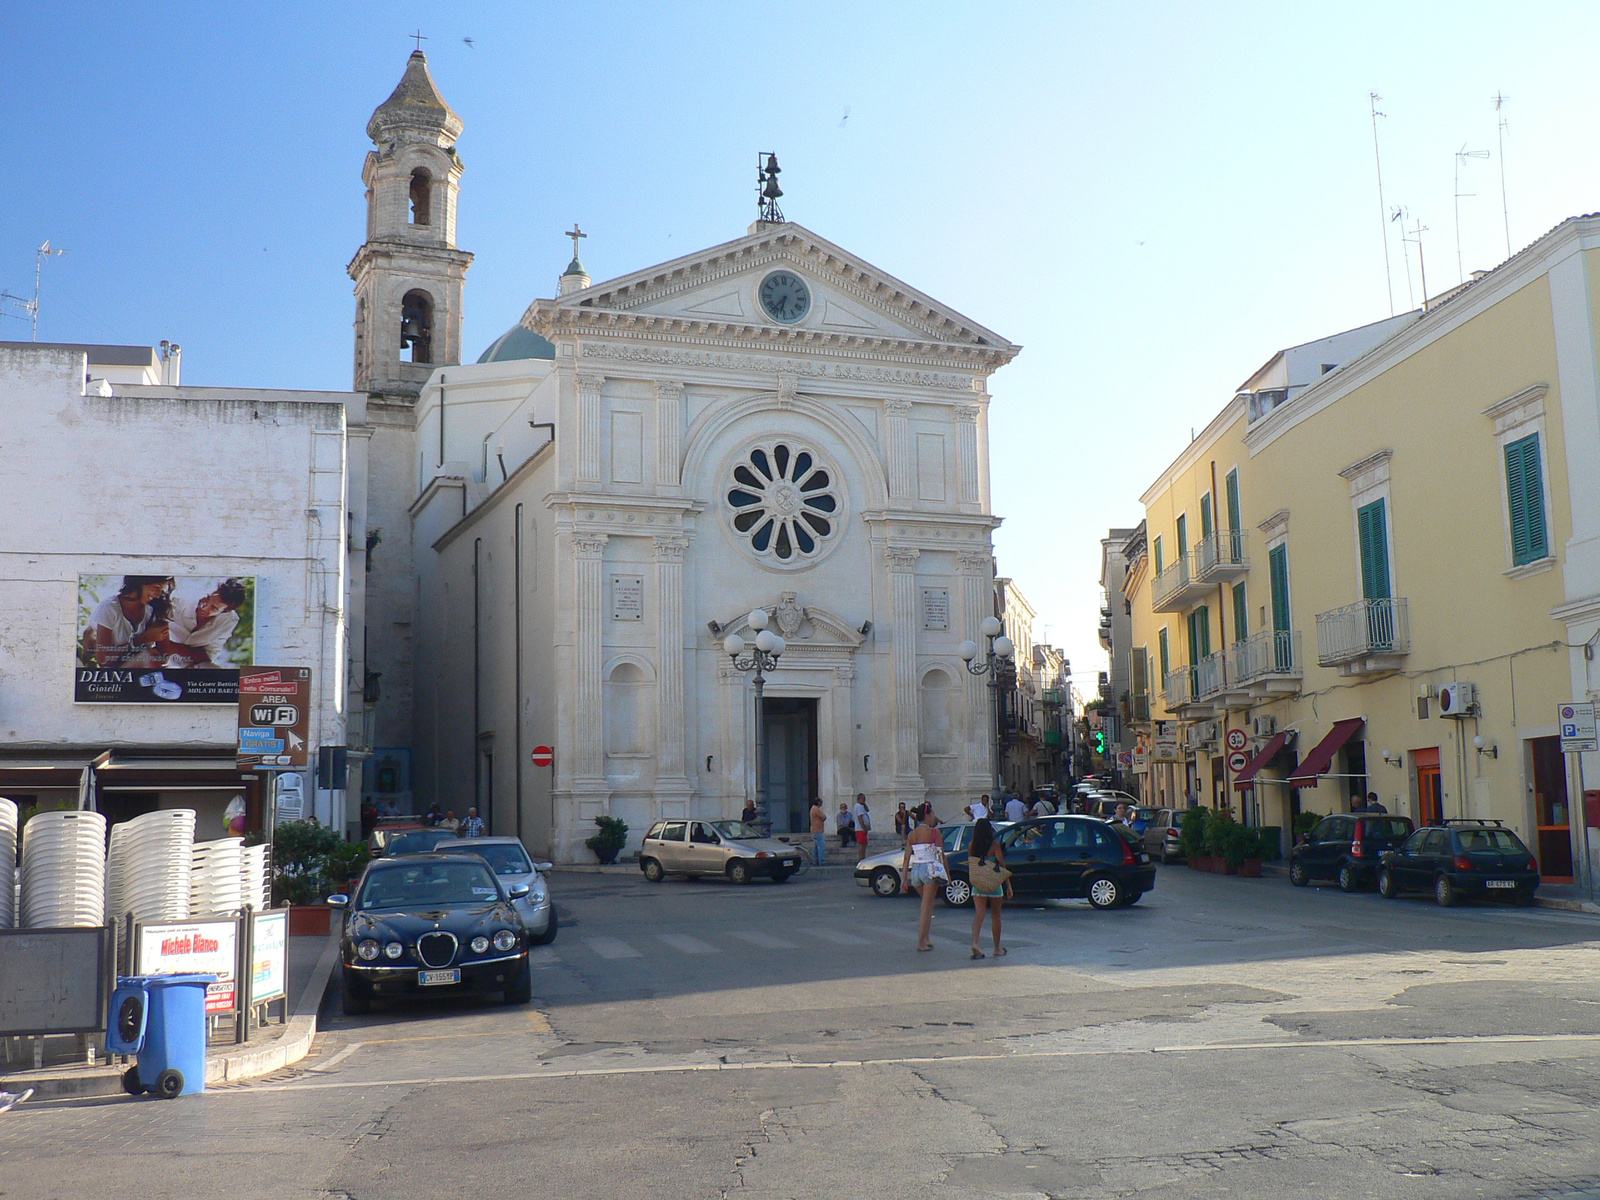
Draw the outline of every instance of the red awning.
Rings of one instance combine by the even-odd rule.
[[[1234,786],[1236,790],[1246,790],[1253,786],[1253,779],[1266,764],[1280,752],[1290,736],[1290,731],[1286,730],[1275,734],[1235,777]]]
[[[1336,753],[1351,739],[1364,723],[1364,718],[1357,717],[1336,722],[1330,731],[1309,753],[1287,781],[1291,786],[1300,788],[1317,786],[1317,777],[1328,770]]]

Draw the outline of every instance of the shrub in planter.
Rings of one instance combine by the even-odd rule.
[[[1323,815],[1303,810],[1294,817],[1293,828],[1294,839],[1296,843],[1316,825],[1321,819]]]
[[[1281,856],[1281,831],[1279,826],[1260,826],[1254,830],[1256,844],[1250,857],[1264,862],[1278,860]]]
[[[330,888],[327,876],[329,863],[333,856],[344,851],[346,844],[339,831],[311,820],[282,822],[274,831],[272,855],[273,900],[275,904],[287,903],[301,905],[321,903],[328,893],[343,889],[347,877],[341,876]]]
[[[1212,857],[1226,858],[1236,833],[1239,827],[1229,812],[1210,812],[1205,827],[1204,852]]]
[[[586,839],[585,845],[594,852],[602,864],[614,862],[618,854],[625,844],[628,831],[628,825],[620,818],[604,815],[593,818],[600,831]]]
[[[1190,807],[1182,814],[1180,826],[1180,842],[1185,858],[1192,862],[1208,853],[1206,841],[1209,813],[1205,809],[1198,807]]]

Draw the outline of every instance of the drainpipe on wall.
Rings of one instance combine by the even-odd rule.
[[[519,842],[523,836],[523,768],[522,745],[522,708],[523,702],[521,612],[522,580],[521,576],[523,504],[519,502],[514,509],[514,682],[513,713],[515,780],[515,818],[516,832]]]

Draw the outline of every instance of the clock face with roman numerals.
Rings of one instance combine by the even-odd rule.
[[[803,319],[810,309],[811,299],[807,284],[797,275],[784,269],[768,275],[759,287],[759,298],[763,309],[773,320],[786,324],[793,324]]]

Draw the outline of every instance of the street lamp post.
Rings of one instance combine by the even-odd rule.
[[[986,639],[988,648],[982,660],[978,662],[979,646],[969,639],[962,642],[958,652],[972,675],[990,675],[988,686],[990,690],[994,733],[993,787],[998,791],[1000,787],[1000,742],[999,677],[1003,667],[1014,655],[1014,645],[1011,639],[1002,635],[1003,625],[999,619],[991,615],[980,622],[979,633]]]
[[[774,671],[787,644],[781,636],[767,628],[769,618],[765,609],[755,609],[747,615],[747,624],[756,631],[753,647],[737,634],[731,634],[723,640],[723,649],[729,655],[735,670],[754,673],[755,706],[756,786],[757,825],[763,838],[771,833],[765,781],[765,749],[763,701],[765,674]]]

